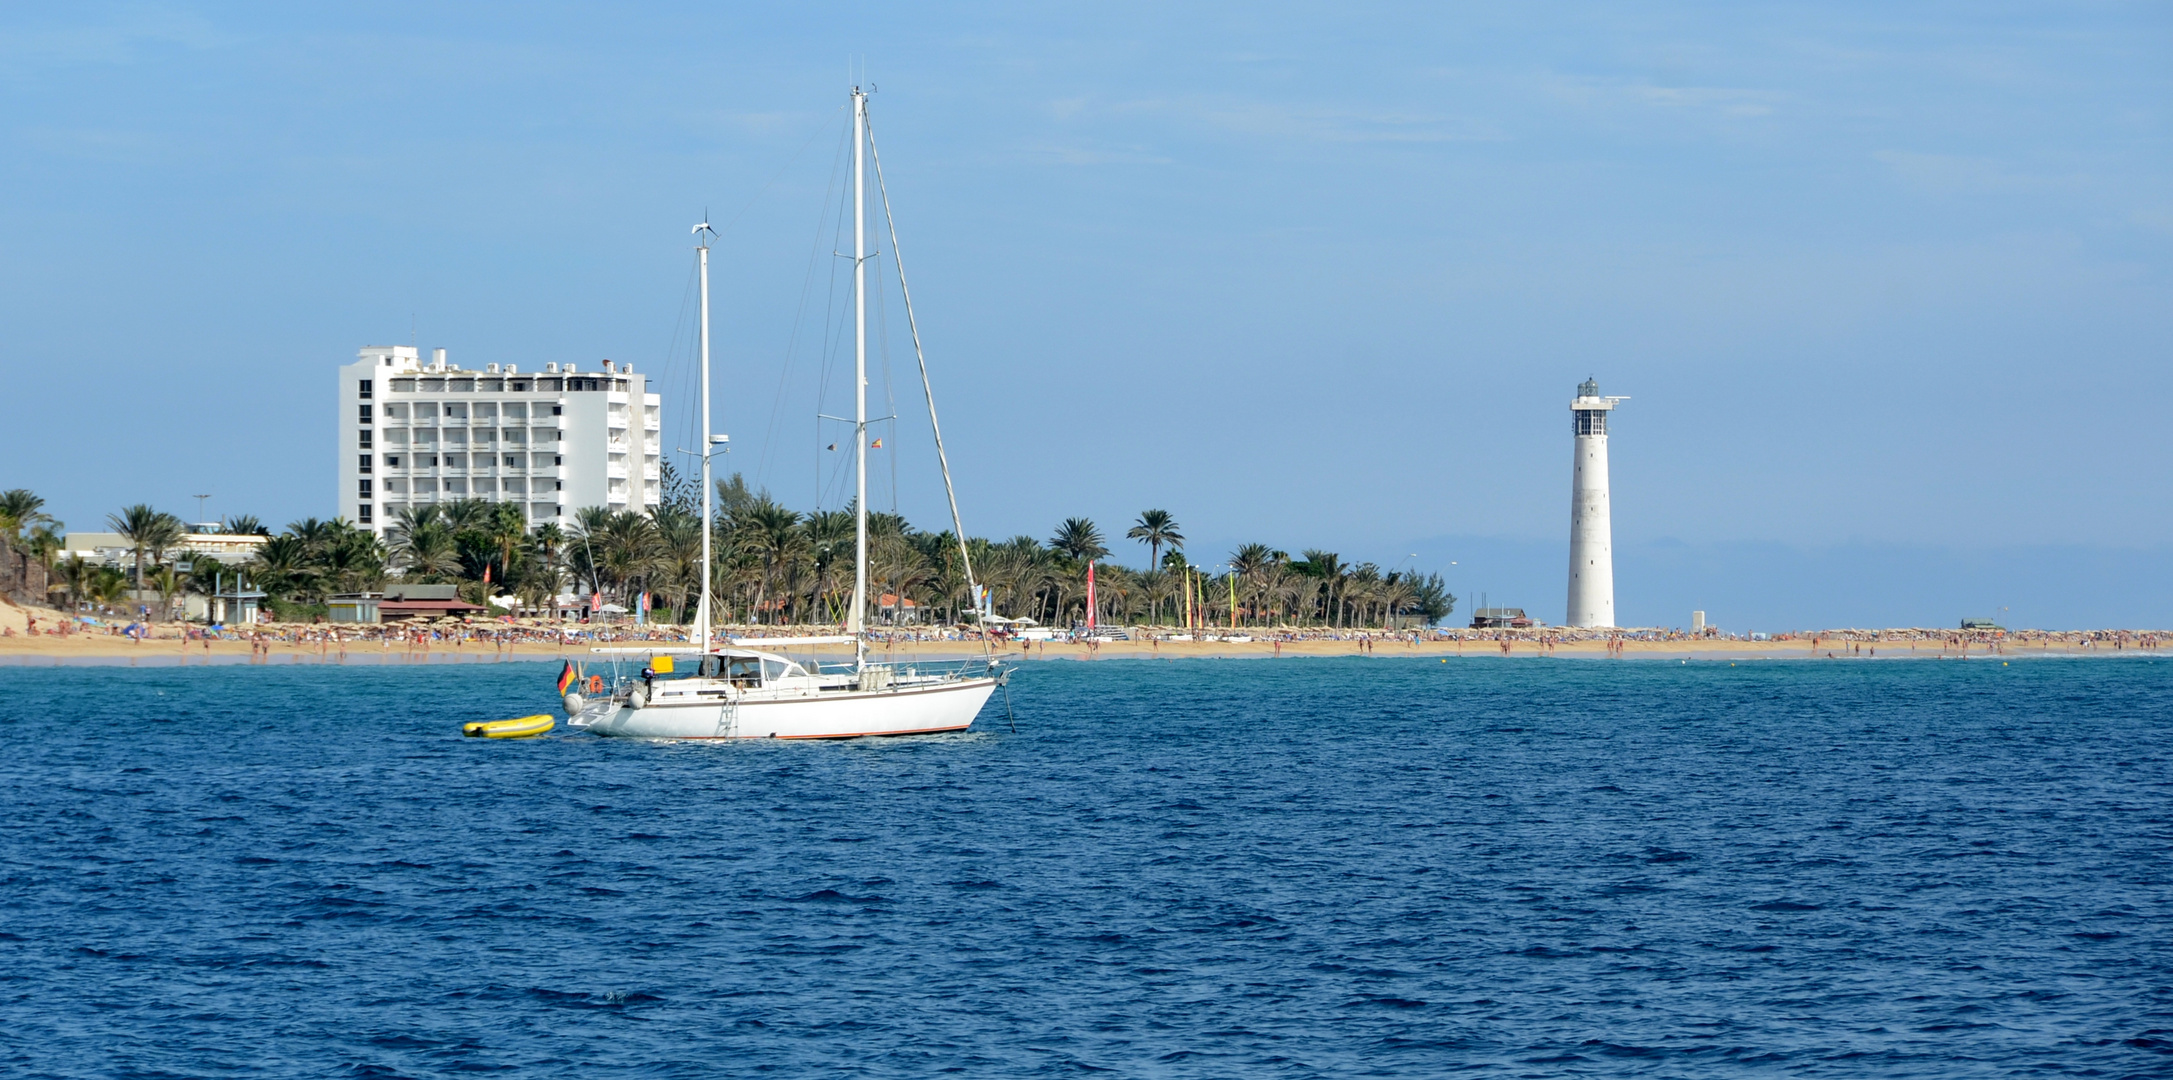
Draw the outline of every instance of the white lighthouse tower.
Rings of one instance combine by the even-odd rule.
[[[1607,436],[1607,422],[1612,409],[1626,397],[1601,397],[1595,380],[1589,378],[1580,385],[1572,402],[1574,443],[1570,560],[1566,624],[1573,627],[1610,627],[1615,625]]]

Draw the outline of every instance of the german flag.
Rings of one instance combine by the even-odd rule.
[[[562,695],[567,693],[577,680],[574,667],[570,661],[565,661],[560,675],[557,680],[557,690]]]

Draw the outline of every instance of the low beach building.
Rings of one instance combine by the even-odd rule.
[[[334,622],[374,624],[450,616],[470,616],[488,613],[489,608],[459,600],[456,585],[398,584],[388,586],[381,592],[346,593],[330,597],[327,602],[330,620]]]
[[[1483,607],[1475,610],[1471,625],[1473,629],[1491,629],[1528,628],[1534,625],[1524,609],[1513,607]]]
[[[381,533],[407,507],[471,498],[517,505],[531,525],[547,521],[570,526],[575,510],[595,506],[646,513],[661,501],[661,402],[631,366],[604,360],[597,371],[581,371],[575,363],[545,363],[539,372],[525,373],[515,364],[490,364],[475,372],[449,363],[442,347],[425,363],[415,347],[373,346],[359,349],[357,360],[339,369],[338,513],[357,526]]]
[[[270,538],[264,535],[226,532],[221,522],[189,523],[181,540],[158,553],[165,560],[174,561],[193,571],[197,557],[208,557],[226,566],[238,566],[248,563]],[[79,557],[88,562],[117,567],[133,566],[134,548],[126,536],[111,532],[70,532],[64,538],[59,558]],[[145,556],[147,567],[153,554],[147,551]]]

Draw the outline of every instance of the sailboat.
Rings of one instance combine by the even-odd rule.
[[[865,165],[874,148],[867,117],[867,94],[856,86],[852,91],[856,338],[856,405],[857,481],[854,590],[844,635],[755,639],[717,644],[711,626],[711,531],[715,494],[710,457],[727,436],[711,433],[708,252],[714,233],[706,222],[694,227],[700,266],[700,391],[703,439],[700,450],[704,524],[700,598],[689,644],[648,648],[599,648],[592,651],[646,662],[640,675],[590,681],[593,697],[576,690],[565,695],[570,727],[600,735],[676,739],[828,739],[966,731],[1007,675],[985,643],[983,656],[945,663],[883,662],[870,657],[866,617],[868,594],[866,227]],[[931,392],[930,418],[971,595],[984,596],[974,576]],[[786,654],[795,648],[852,644],[850,664],[801,663]],[[906,308],[917,355],[922,352],[907,290]],[[896,225],[892,222],[892,254],[897,260]],[[882,182],[879,156],[874,157],[879,188]]]

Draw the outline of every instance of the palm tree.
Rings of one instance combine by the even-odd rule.
[[[151,584],[160,595],[162,601],[157,618],[162,620],[171,616],[173,598],[183,590],[187,579],[186,573],[179,571],[172,565],[165,565],[158,567],[151,579]]]
[[[96,577],[97,566],[84,560],[78,555],[73,555],[58,566],[59,576],[69,596],[71,612],[79,611],[82,603]]]
[[[1150,568],[1159,565],[1162,545],[1180,545],[1185,539],[1174,517],[1167,510],[1151,509],[1141,513],[1136,523],[1127,533],[1127,537],[1150,545]]]
[[[1341,607],[1354,613],[1353,624],[1367,625],[1370,607],[1381,600],[1379,588],[1381,577],[1378,565],[1367,561],[1349,571],[1344,588],[1346,601]],[[1339,618],[1339,625],[1344,621]]]
[[[407,578],[430,582],[457,574],[460,564],[456,535],[448,524],[431,515],[412,525],[397,526],[387,534],[392,557],[400,564]]]
[[[272,537],[258,549],[250,565],[258,586],[271,594],[287,594],[308,590],[313,572],[311,560],[305,544],[300,538],[290,533]]]
[[[288,523],[285,532],[298,538],[313,558],[320,554],[332,536],[331,523],[312,517]]]
[[[1259,543],[1248,543],[1231,554],[1229,564],[1233,572],[1253,596],[1252,610],[1257,618],[1261,606],[1260,598],[1267,573],[1276,563],[1276,552],[1267,545]]]
[[[330,591],[348,593],[368,591],[381,586],[386,575],[388,554],[384,546],[371,531],[355,528],[335,518],[338,529],[320,560],[329,578]]]
[[[585,579],[592,593],[601,594],[603,586],[600,570],[602,539],[610,527],[612,511],[602,505],[577,508],[574,518],[574,526],[567,540],[566,559],[578,583]],[[599,594],[594,602],[600,606],[603,599]]]
[[[905,602],[933,577],[933,570],[920,550],[903,533],[887,532],[870,540],[870,578],[878,583],[874,600],[880,613],[882,595],[895,596],[891,617],[893,622],[903,621]]]
[[[147,504],[136,504],[125,508],[118,514],[108,516],[108,525],[130,543],[134,558],[134,579],[136,589],[143,589],[145,553],[150,552],[154,561],[186,533],[178,517],[156,510]]]
[[[838,604],[832,599],[846,589],[846,583],[855,572],[855,516],[850,510],[814,511],[803,521],[802,530],[807,539],[809,556],[813,561],[815,571],[809,582],[811,609],[821,613],[824,621],[834,621]]]
[[[767,608],[770,594],[781,585],[789,564],[807,550],[807,536],[800,528],[800,514],[783,507],[765,493],[756,496],[732,517],[732,527],[740,549],[756,558],[760,569],[753,609],[757,620]],[[877,532],[871,517],[871,534]]]
[[[635,593],[645,591],[653,576],[664,565],[654,521],[646,515],[630,511],[617,511],[610,516],[600,536],[596,538],[603,579],[611,583],[627,606],[633,607]]]
[[[1346,569],[1338,554],[1318,549],[1307,549],[1302,552],[1303,560],[1295,566],[1300,573],[1319,582],[1321,611],[1324,626],[1333,618],[1340,625],[1340,601]]]
[[[256,516],[243,514],[227,518],[224,525],[225,531],[230,534],[243,535],[269,535],[269,531]]]
[[[0,492],[0,530],[9,541],[20,540],[23,530],[53,520],[41,510],[45,500],[27,489],[18,488]]]
[[[685,506],[683,501],[666,501],[656,507],[653,514],[658,550],[658,578],[672,598],[673,623],[691,622],[689,599],[699,586],[702,528],[698,514]]]
[[[65,536],[60,530],[60,524],[47,517],[44,522],[31,529],[20,545],[30,556],[40,562],[46,570],[49,578],[53,572],[58,555],[65,545]]]
[[[456,533],[484,528],[493,516],[497,505],[483,499],[471,497],[453,500],[440,505],[440,514],[453,528]]]
[[[1391,573],[1382,582],[1379,593],[1383,606],[1384,622],[1399,620],[1404,613],[1413,609],[1419,598],[1415,571],[1410,573]]]
[[[130,582],[129,576],[114,568],[101,565],[97,567],[90,588],[90,597],[94,602],[104,605],[112,605],[125,599],[128,594]]]
[[[510,503],[495,503],[484,527],[486,537],[496,549],[498,570],[497,581],[502,585],[509,585],[514,571],[514,563],[526,531],[525,517],[518,505]]]
[[[1096,561],[1108,554],[1102,534],[1090,519],[1074,517],[1065,519],[1049,543],[1051,547],[1075,560],[1083,563]]]

